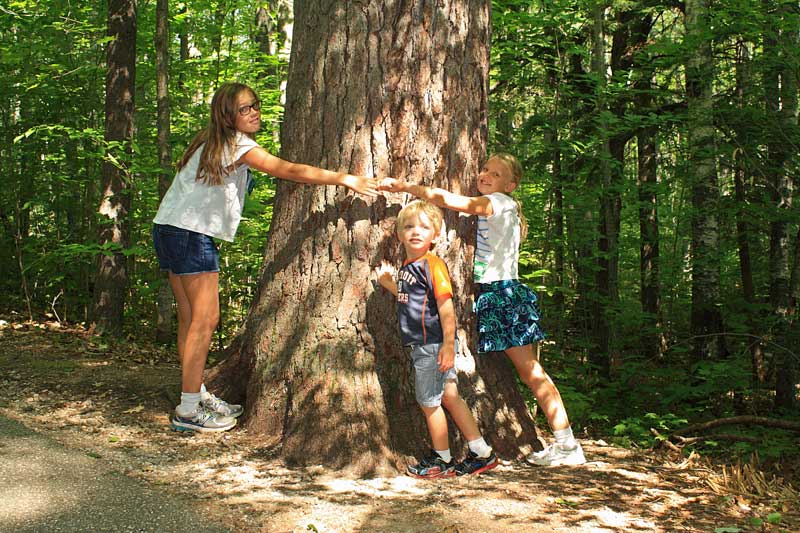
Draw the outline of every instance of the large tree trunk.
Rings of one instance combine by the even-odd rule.
[[[108,0],[108,35],[113,38],[108,44],[107,55],[105,140],[110,143],[119,143],[122,149],[111,147],[110,151],[115,160],[105,159],[102,168],[102,195],[99,213],[105,218],[100,229],[100,245],[109,247],[109,253],[99,255],[94,291],[93,319],[99,331],[119,334],[122,330],[127,276],[127,261],[123,251],[128,246],[128,228],[127,217],[130,207],[130,194],[128,186],[131,176],[126,166],[130,158],[133,133],[136,43],[136,0]]]
[[[718,218],[719,192],[715,162],[715,153],[712,87],[714,66],[710,38],[708,34],[708,0],[686,0],[686,38],[690,53],[686,67],[686,85],[688,112],[689,165],[692,194],[692,294],[691,329],[693,336],[693,355],[696,360],[717,358],[725,354],[720,298],[719,224]]]
[[[259,288],[244,328],[215,381],[228,384],[231,393],[246,382],[246,426],[279,448],[289,463],[320,463],[364,475],[384,471],[402,455],[423,451],[428,440],[423,418],[414,400],[408,358],[400,343],[393,298],[371,282],[372,271],[384,258],[399,264],[402,255],[392,227],[399,207],[382,199],[368,202],[341,189],[300,186],[281,181],[278,187]],[[473,194],[487,136],[487,109],[489,20],[488,3],[473,0],[452,0],[436,3],[373,2],[365,5],[309,0],[295,2],[295,21],[282,142],[282,157],[328,168],[399,177]],[[515,457],[535,440],[535,428],[516,386],[511,367],[500,355],[477,359],[477,372],[462,372],[460,390],[474,410],[488,440],[502,456]],[[446,212],[447,248],[442,251],[453,280],[461,340],[470,338],[471,262],[475,229],[473,220]]]
[[[156,30],[154,40],[156,55],[156,87],[157,109],[157,139],[159,163],[161,170],[158,183],[159,199],[163,197],[169,187],[173,169],[170,139],[170,111],[168,86],[169,80],[169,37],[168,0],[157,0],[156,7]],[[166,272],[162,277],[162,282],[159,288],[157,303],[156,342],[167,343],[172,339],[174,316],[174,299]]]

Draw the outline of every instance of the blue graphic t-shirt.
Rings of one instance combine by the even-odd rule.
[[[398,273],[398,287],[397,306],[401,335],[404,345],[420,345],[444,342],[436,298],[452,297],[452,289],[448,271],[443,260],[429,252],[417,260],[405,263]]]

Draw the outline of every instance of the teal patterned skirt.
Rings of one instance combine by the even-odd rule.
[[[477,317],[478,331],[479,335],[478,352],[482,353],[496,351],[502,351],[509,347],[522,346],[536,342],[545,338],[545,334],[539,323],[541,314],[536,293],[518,280],[502,280],[483,284],[476,284],[478,294],[474,306]]]

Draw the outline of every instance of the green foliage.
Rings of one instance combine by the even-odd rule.
[[[630,417],[623,420],[616,424],[613,429],[614,440],[619,444],[625,446],[651,447],[659,440],[665,437],[657,437],[651,432],[651,428],[658,430],[659,433],[666,434],[686,424],[687,420],[670,413],[659,415],[655,413],[647,413],[642,417]]]
[[[698,361],[691,356],[692,258],[692,175],[688,157],[685,64],[693,45],[685,39],[683,13],[672,6],[631,1],[609,3],[604,13],[605,46],[631,38],[640,23],[651,21],[646,37],[621,55],[607,47],[604,68],[593,66],[593,5],[569,0],[493,0],[487,153],[503,150],[517,155],[526,177],[515,193],[530,228],[520,256],[520,278],[538,291],[549,336],[543,355],[546,368],[555,379],[574,424],[590,432],[612,434],[618,442],[644,447],[656,441],[649,428],[666,433],[688,422],[744,412],[768,413],[781,353],[795,357],[800,334],[776,313],[770,298],[771,224],[779,218],[768,176],[774,167],[775,134],[790,148],[784,168],[791,176],[797,175],[798,128],[779,128],[764,103],[772,88],[764,82],[775,68],[798,65],[798,48],[779,44],[765,50],[764,37],[796,33],[797,13],[765,9],[766,4],[727,0],[714,3],[704,38],[711,38],[715,65],[713,123],[720,198],[719,213],[720,297],[728,357]],[[119,253],[128,258],[127,327],[138,332],[153,332],[155,297],[162,282],[150,240],[151,221],[159,203],[154,49],[155,3],[138,3],[135,136],[129,157],[125,146],[104,141],[106,24],[105,4],[11,0],[0,11],[0,168],[5,184],[0,190],[0,252],[3,256],[0,287],[10,308],[56,313],[61,320],[86,321],[99,255]],[[253,3],[189,0],[170,3],[170,95],[172,160],[177,161],[192,137],[207,121],[209,99],[220,82],[237,79],[255,86],[262,100],[263,130],[257,140],[272,153],[280,152],[277,133],[282,120],[281,83],[286,77],[288,60],[276,22],[283,16],[272,3],[270,40],[278,49],[267,54],[256,35]],[[223,346],[241,323],[258,283],[276,188],[268,176],[259,176],[259,185],[247,200],[235,243],[221,243],[224,275],[221,279],[222,325],[217,339]],[[99,245],[100,179],[104,162],[129,170],[130,240],[126,247]],[[660,316],[651,316],[642,308],[641,234],[643,191],[655,195],[658,220]],[[740,434],[760,438],[759,453],[774,458],[787,456],[793,441],[782,432],[745,428]],[[639,184],[640,134],[650,129],[656,142],[657,183]],[[601,199],[619,202],[619,226],[614,245],[601,248],[600,225]],[[738,223],[745,221],[755,295],[750,300],[743,294]],[[758,384],[753,378],[750,347],[760,337],[764,344],[768,383]],[[749,454],[754,445],[710,440],[697,445],[702,452]],[[797,235],[800,209],[785,212],[789,235]],[[733,183],[736,172],[744,173],[744,200],[738,197]],[[618,265],[610,289],[599,282],[614,262]],[[609,145],[624,138],[620,154],[612,154]],[[651,348],[663,338],[669,349],[656,353]],[[184,35],[188,56],[182,56],[180,37]]]
[[[160,168],[157,160],[154,52],[155,3],[140,4],[138,9],[136,127],[132,159],[127,156],[122,145],[104,141],[106,13],[99,5],[80,5],[56,0],[43,3],[14,2],[0,11],[0,62],[4,73],[0,86],[3,102],[0,106],[0,171],[10,179],[0,193],[0,218],[7,231],[0,233],[0,252],[15,261],[4,262],[0,286],[14,308],[29,301],[35,311],[55,311],[62,320],[82,321],[87,318],[97,255],[121,253],[128,258],[129,298],[126,315],[130,329],[150,325],[157,288],[162,283],[153,254],[149,228],[157,206]],[[173,159],[177,159],[191,138],[208,121],[208,100],[219,82],[234,79],[252,84],[262,94],[265,129],[261,143],[276,152],[273,134],[281,119],[280,82],[286,76],[287,56],[263,54],[255,40],[241,37],[253,35],[254,6],[241,2],[188,2],[171,5],[171,45],[170,82]],[[269,184],[250,198],[240,233],[250,237],[249,242],[238,242],[225,251],[234,267],[221,296],[227,304],[225,336],[233,329],[249,303],[271,214]],[[129,214],[130,243],[127,247],[97,245],[102,217],[98,217],[100,174],[104,161],[129,171],[132,210]],[[179,33],[191,34],[190,57],[181,59]]]

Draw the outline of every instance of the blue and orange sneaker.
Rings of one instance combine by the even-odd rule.
[[[455,475],[455,463],[452,459],[450,462],[445,462],[435,450],[431,450],[430,454],[422,459],[417,465],[409,465],[407,468],[408,475],[419,478],[432,479],[451,477]]]
[[[491,452],[489,456],[485,458],[478,457],[475,453],[470,450],[465,458],[462,462],[455,466],[455,474],[458,476],[473,474],[471,475],[477,475],[494,468],[499,464],[496,456],[494,452]]]

